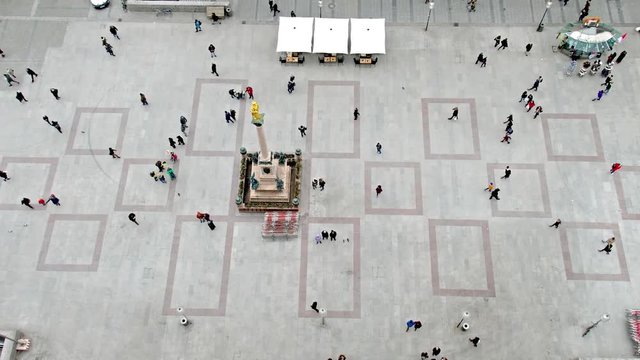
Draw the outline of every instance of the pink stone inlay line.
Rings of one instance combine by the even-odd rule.
[[[624,249],[618,225],[617,223],[612,223],[563,222],[559,228],[560,241],[564,266],[567,280],[582,280],[605,281],[630,281],[629,273],[626,261]],[[611,231],[616,239],[613,252],[618,255],[617,257],[621,271],[619,274],[600,274],[578,273],[573,271],[571,256],[567,233],[567,229],[606,229]],[[602,245],[598,240],[595,245]]]
[[[437,296],[456,296],[479,297],[495,297],[495,284],[490,239],[487,220],[459,220],[437,219],[428,219],[431,266],[431,270],[433,294]],[[487,285],[487,290],[467,289],[446,289],[441,287],[440,282],[436,226],[480,227],[482,231],[482,238],[485,266],[485,274]]]
[[[629,211],[629,207],[626,200],[624,188],[621,177],[624,172],[640,172],[640,166],[631,166],[623,165],[622,169],[611,175],[613,177],[614,185],[616,190],[617,198],[621,212],[621,218],[628,220],[640,220],[640,213],[632,213]]]
[[[128,118],[129,108],[90,108],[78,107],[75,112],[66,149],[66,155],[108,155],[108,149],[77,149],[73,147],[77,135],[79,123],[82,114],[91,114],[112,113],[121,114],[120,123],[114,144],[114,148],[121,150]],[[89,137],[91,134],[87,134]]]
[[[600,162],[604,161],[604,153],[597,121],[595,114],[566,114],[552,113],[544,114],[541,114],[541,121],[545,144],[545,148],[547,152],[547,157],[549,161],[573,161]],[[587,120],[589,121],[594,141],[596,155],[559,155],[555,154],[553,149],[549,124],[549,119],[568,120]]]
[[[172,182],[166,175],[169,188],[166,203],[165,205],[127,205],[123,204],[127,180],[129,173],[130,165],[144,165],[148,166],[149,171],[156,169],[155,166],[156,159],[123,159],[123,168],[118,188],[114,210],[117,211],[153,211],[157,212],[162,211],[170,211],[173,207],[177,182],[180,181],[180,174],[179,170],[180,166],[180,161],[172,163],[170,167],[172,167],[176,173],[177,179]],[[136,181],[150,181],[150,184],[160,186],[165,184],[156,184],[148,175],[143,179],[136,179]]]
[[[331,80],[327,81],[315,80],[311,80],[308,82],[307,111],[307,126],[310,134],[306,140],[306,147],[311,158],[343,158],[358,159],[360,156],[360,120],[353,121],[354,130],[353,141],[353,151],[349,153],[331,153],[313,152],[312,145],[312,138],[314,135],[313,127],[314,119],[314,100],[315,88],[321,86],[349,86],[353,87],[354,103],[352,107],[360,109],[360,81],[337,81]]]
[[[423,205],[421,169],[420,163],[414,162],[370,162],[366,161],[364,169],[365,171],[364,185],[365,197],[365,214],[396,215],[423,215]],[[373,196],[375,189],[371,177],[371,170],[374,168],[412,168],[414,171],[414,178],[415,208],[411,209],[393,208],[375,208],[372,206]],[[387,196],[394,196],[388,193]]]
[[[488,163],[487,165],[488,181],[496,183],[494,172],[497,170],[503,171],[508,166],[514,171],[509,181],[513,181],[514,174],[519,170],[536,170],[538,173],[540,188],[541,199],[543,206],[543,211],[507,211],[499,210],[499,201],[493,200],[490,201],[492,213],[493,217],[530,217],[547,218],[551,217],[551,211],[549,194],[544,165],[540,164],[528,164],[520,163],[510,164]],[[498,195],[501,197],[510,195],[502,192]]]
[[[8,164],[49,164],[47,175],[43,176],[45,182],[40,194],[35,195],[32,193],[22,195],[31,199],[33,203],[37,204],[34,197],[52,193],[53,182],[56,174],[58,163],[58,158],[23,157],[3,157],[2,161],[0,164],[0,169],[5,170],[7,169]],[[16,204],[0,204],[0,210],[22,210],[33,211],[20,203],[21,198],[16,200]],[[34,206],[35,211],[43,211],[47,208],[40,206]],[[15,176],[9,173],[9,177],[14,177],[13,182],[19,181]],[[35,189],[31,191],[36,191],[39,189]]]
[[[185,141],[187,142],[185,155],[190,156],[232,156],[236,153],[233,151],[221,151],[199,150],[194,150],[194,141],[190,140],[195,137],[195,132],[197,128],[200,101],[202,94],[202,86],[205,84],[228,84],[237,91],[237,86],[244,90],[249,82],[245,79],[206,79],[200,78],[196,80],[190,122],[188,130],[189,138]],[[246,104],[249,101],[248,96],[243,100],[239,100],[238,120],[236,122],[236,143],[240,145],[245,121]],[[219,96],[229,96],[226,92]],[[235,200],[235,196],[232,198]]]
[[[98,268],[103,245],[104,237],[106,229],[107,215],[71,214],[51,214],[48,220],[43,242],[39,256],[36,271],[56,271],[79,272],[95,272]],[[52,239],[52,235],[56,221],[82,221],[99,222],[99,226],[95,241],[92,259],[89,264],[53,264],[47,263],[47,258]]]
[[[469,98],[424,98],[421,100],[423,125],[424,147],[425,159],[471,160],[477,160],[481,159],[480,143],[478,127],[477,113],[475,99]],[[460,113],[461,120],[468,116],[470,122],[472,133],[473,153],[469,154],[448,154],[434,153],[431,147],[431,137],[429,125],[431,120],[429,116],[429,105],[433,103],[457,105],[458,104],[467,104],[469,107],[469,114]],[[445,117],[444,119],[438,119],[435,121],[448,121]]]
[[[233,241],[233,234],[234,222],[228,222],[226,232],[225,247],[221,275],[221,282],[219,292],[218,308],[184,308],[184,314],[194,316],[224,316],[226,312],[231,256]],[[177,309],[171,307],[175,281],[176,270],[182,232],[182,224],[185,222],[194,222],[198,221],[194,216],[178,215],[176,218],[167,279],[165,290],[163,305],[163,315],[177,315]],[[212,216],[212,220],[217,223],[224,217]]]
[[[310,304],[307,298],[307,280],[308,268],[309,244],[312,240],[309,234],[309,224],[351,224],[353,228],[353,292],[352,296],[353,310],[337,310],[327,309],[326,317],[333,318],[360,318],[361,314],[361,269],[360,246],[360,218],[334,218],[330,217],[322,218],[310,217],[302,225],[302,239],[299,290],[299,304],[298,317],[311,318],[319,317],[317,313],[309,308]]]

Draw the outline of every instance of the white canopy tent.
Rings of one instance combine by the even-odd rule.
[[[350,54],[386,54],[385,37],[385,19],[363,19],[351,18],[351,41]]]
[[[313,25],[313,18],[309,17],[280,17],[279,22],[277,52],[295,52],[310,53],[312,49]]]
[[[315,18],[314,31],[313,52],[316,53],[339,54],[348,54],[348,43],[349,33],[348,29],[349,25],[349,19],[323,18]]]

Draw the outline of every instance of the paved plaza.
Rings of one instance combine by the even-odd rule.
[[[602,101],[591,102],[604,79],[599,76],[564,76],[570,58],[554,51],[556,32],[565,21],[574,21],[584,1],[570,0],[566,8],[554,0],[544,32],[535,32],[545,1],[478,0],[478,13],[467,14],[464,0],[438,1],[428,32],[424,31],[426,11],[422,0],[326,1],[323,17],[387,17],[386,52],[375,67],[355,67],[349,56],[343,65],[320,65],[310,53],[303,66],[280,65],[276,51],[277,22],[269,15],[267,1],[232,1],[234,16],[213,27],[205,20],[202,33],[194,33],[192,14],[123,13],[118,1],[102,12],[90,9],[88,0],[0,0],[0,69],[14,68],[20,84],[0,84],[0,168],[12,178],[0,186],[0,329],[19,330],[32,340],[32,348],[18,359],[90,359],[325,360],[343,354],[349,359],[410,360],[438,345],[447,359],[522,359],[633,358],[634,348],[627,329],[624,309],[640,307],[640,242],[640,136],[637,124],[640,58],[639,34],[632,30],[640,20],[640,6],[633,0],[593,0],[591,11],[630,35],[615,50],[628,50],[627,59],[614,66],[614,86]],[[262,214],[239,214],[236,203],[241,146],[258,151],[258,138],[250,123],[249,101],[232,99],[226,91],[251,86],[265,116],[265,130],[271,151],[300,150],[304,159],[300,235],[284,241],[261,238]],[[189,119],[187,144],[177,148],[176,181],[156,182],[148,175],[157,160],[168,160],[168,138],[180,135],[180,115]],[[545,78],[533,97],[545,110],[536,120],[517,100],[540,74]],[[318,16],[315,1],[287,0],[279,4],[283,15],[295,8],[298,16]],[[508,114],[514,114],[512,143],[500,143]],[[323,230],[336,230],[337,240],[316,245],[313,237]],[[217,227],[213,232],[195,218],[196,210],[209,212]],[[35,200],[55,193],[62,205],[41,207]],[[612,317],[583,338],[581,333],[606,312]],[[509,39],[510,48],[496,52],[492,39],[499,34]],[[483,190],[491,181],[501,189],[499,202]],[[308,306],[315,301],[328,311],[325,322]],[[180,327],[177,308],[182,306],[193,324]],[[611,255],[598,251],[612,235],[617,238]],[[114,46],[115,58],[108,55],[100,44],[102,35]],[[408,319],[421,320],[423,328],[404,332]],[[473,64],[480,51],[489,57],[486,69]],[[44,114],[61,124],[62,135],[42,120]],[[237,110],[237,123],[226,124],[224,110]],[[311,189],[312,178],[324,178],[325,191]],[[290,75],[296,75],[296,90],[290,95],[285,89]],[[455,328],[466,310],[469,331]],[[119,27],[121,41],[108,34],[110,24]],[[25,70],[29,66],[40,74],[32,84]],[[106,149],[116,147],[122,159],[111,159]],[[459,119],[448,121],[452,107],[459,107]],[[23,197],[32,199],[33,210],[19,204]],[[211,59],[206,47],[215,43],[217,57]],[[613,162],[621,162],[623,170],[609,174]],[[48,92],[53,86],[61,91],[59,102]],[[514,171],[509,179],[500,179],[507,165]],[[138,93],[146,94],[150,106],[141,106]],[[14,97],[20,90],[29,101],[21,104]],[[216,63],[220,77],[210,74],[211,61]],[[548,227],[558,217],[563,220],[558,230]],[[533,43],[531,56],[524,56],[524,46]],[[301,124],[309,129],[303,139],[297,129]],[[135,211],[139,227],[127,219]],[[479,336],[477,349],[467,339]],[[353,121],[356,106],[362,116]]]

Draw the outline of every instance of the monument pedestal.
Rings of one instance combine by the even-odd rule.
[[[259,184],[257,189],[250,188],[249,197],[250,201],[255,202],[263,201],[274,202],[281,202],[286,203],[290,201],[291,183],[291,169],[286,163],[281,165],[277,159],[272,159],[273,154],[269,154],[268,161],[264,161],[260,153],[258,165],[252,165],[252,171],[251,175],[257,180]],[[278,180],[282,180],[282,189],[278,189]]]

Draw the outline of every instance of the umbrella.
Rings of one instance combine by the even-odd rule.
[[[603,52],[612,50],[615,44],[621,41],[622,35],[618,30],[607,24],[601,23],[596,26],[586,26],[579,22],[577,23],[569,23],[560,31],[559,36],[561,40],[561,48],[566,49],[575,49],[578,55],[587,54],[595,52]]]

